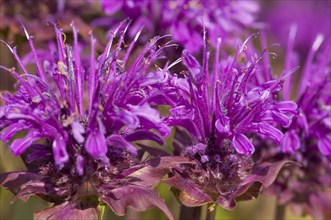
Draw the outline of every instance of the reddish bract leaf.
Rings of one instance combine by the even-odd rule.
[[[257,198],[260,193],[261,193],[262,189],[267,187],[271,185],[275,180],[279,173],[282,168],[287,165],[294,164],[294,163],[288,160],[287,160],[277,162],[273,163],[267,162],[261,164],[254,169],[252,173],[245,178],[238,188],[234,193],[223,196],[219,196],[217,200],[218,204],[227,209],[233,209],[236,205],[236,201],[245,200],[249,200]]]
[[[40,211],[34,213],[34,218],[35,220],[39,219],[48,220],[55,220],[60,219],[64,220],[81,219],[85,219],[96,220],[98,219],[99,211],[96,203],[82,204],[66,202],[62,204],[57,206]]]
[[[144,167],[129,175],[129,177],[133,177],[137,179],[137,181],[133,184],[137,185],[150,188],[154,188],[160,181],[163,177],[165,175],[170,172],[171,169],[179,165],[184,164],[192,164],[196,163],[194,162],[189,159],[185,157],[175,156],[165,156],[167,157],[163,157],[152,159],[147,162],[147,166]]]
[[[39,196],[45,200],[52,203],[58,203],[63,201],[63,197],[67,194],[68,194],[68,190],[66,189],[57,188],[43,181],[38,180],[34,180],[22,185],[21,189],[20,190],[17,194],[18,198],[24,201],[26,201],[32,196]]]
[[[284,161],[273,162],[275,163],[266,162],[261,164],[256,167],[250,175],[246,177],[243,184],[248,184],[254,182],[258,182],[262,183],[264,187],[268,187],[269,186],[274,182],[280,171],[284,166],[292,164],[296,164],[295,163],[289,160],[282,160]]]
[[[203,205],[209,203],[213,201],[212,198],[201,190],[194,184],[183,178],[178,176],[176,176],[164,180],[162,181],[173,187],[180,190],[180,192],[178,196],[179,201],[186,206],[190,207],[194,207]]]
[[[158,195],[155,191],[144,188],[143,187],[130,185],[131,186],[125,186],[111,190],[107,196],[102,196],[102,200],[118,215],[123,216],[126,212],[126,208],[129,207],[137,211],[144,211],[152,207],[156,207],[163,211],[170,220],[174,219],[170,211],[164,202]]]
[[[0,175],[0,185],[6,188],[16,195],[20,200],[26,201],[32,196],[36,195],[41,197],[49,202],[57,202],[61,200],[60,198],[66,193],[66,190],[61,190],[52,186],[48,184],[44,181],[42,176],[38,174],[29,172],[13,172],[9,173],[5,173]]]
[[[38,174],[29,172],[8,172],[10,173],[6,173],[0,174],[0,186],[2,186],[8,189],[16,195],[20,190],[22,185],[30,181],[37,180],[41,180],[42,178],[42,176]]]
[[[25,201],[27,201],[31,196],[38,195],[46,195],[48,194],[47,190],[45,186],[45,182],[38,180],[32,180],[22,185],[20,189],[17,194],[17,197],[22,200]]]

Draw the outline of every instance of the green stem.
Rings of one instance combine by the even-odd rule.
[[[216,212],[216,208],[218,207],[214,204],[210,204],[212,205],[208,205],[207,211],[206,214],[206,218],[204,219],[209,220],[215,220]]]
[[[277,220],[284,220],[285,218],[285,206],[283,205],[279,205],[277,202],[276,204],[275,215],[274,219]]]
[[[179,220],[200,220],[201,212],[201,207],[187,207],[183,205],[181,205],[180,215]]]
[[[98,212],[99,210],[98,215],[98,220],[103,220],[103,218],[105,210],[105,205],[101,204],[98,206]]]

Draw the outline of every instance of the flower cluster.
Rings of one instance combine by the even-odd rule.
[[[240,35],[245,28],[251,28],[258,25],[255,21],[257,13],[259,9],[257,2],[253,1],[238,1],[190,0],[168,1],[162,1],[144,0],[140,1],[122,0],[99,0],[105,12],[110,15],[120,12],[125,16],[134,20],[134,26],[139,27],[143,25],[149,33],[164,34],[171,33],[175,41],[180,43],[184,48],[190,52],[198,52],[202,41],[202,37],[201,33],[202,27],[206,28],[212,43],[216,45],[219,35],[224,39],[230,39]]]
[[[78,42],[78,31],[73,24],[74,41],[72,46],[64,43],[61,30],[54,24],[57,40],[57,48],[51,46],[49,56],[43,56],[43,67],[30,35],[24,30],[31,47],[36,68],[36,75],[29,74],[17,53],[16,47],[12,48],[6,44],[15,57],[24,74],[20,75],[13,69],[2,68],[7,70],[19,81],[16,94],[3,93],[1,97],[4,102],[0,109],[0,118],[1,140],[7,142],[20,131],[28,131],[23,138],[15,139],[10,146],[12,153],[17,156],[22,155],[29,172],[17,172],[1,175],[1,184],[10,189],[25,201],[31,195],[42,195],[47,201],[63,204],[36,215],[36,219],[54,215],[60,218],[63,213],[56,213],[60,209],[71,212],[73,218],[77,218],[77,209],[87,207],[86,213],[95,219],[98,200],[93,199],[96,195],[118,214],[124,214],[124,208],[129,205],[141,210],[152,205],[160,207],[171,219],[171,215],[161,200],[151,189],[155,186],[154,179],[161,178],[164,174],[163,159],[154,171],[153,178],[148,179],[144,171],[150,162],[140,163],[137,149],[131,142],[139,140],[153,140],[162,145],[164,140],[159,136],[169,136],[170,128],[163,123],[158,111],[152,108],[147,98],[157,91],[160,83],[153,76],[166,74],[163,69],[149,70],[151,65],[161,52],[164,46],[157,48],[156,44],[160,37],[155,37],[149,42],[129,67],[125,64],[140,34],[139,32],[123,55],[120,52],[127,26],[123,28],[124,23],[114,30],[104,51],[96,61],[95,46],[95,39],[91,33],[90,57],[79,56],[83,49]],[[143,195],[147,194],[145,204],[137,204],[134,199]],[[119,38],[116,46],[111,45],[118,34]],[[127,194],[131,196],[118,202],[118,197],[123,197]],[[19,182],[21,186],[16,185],[13,180]],[[151,128],[159,133],[152,132]]]
[[[216,53],[211,74],[208,70],[208,57],[205,40],[204,45],[203,63],[202,67],[193,56],[186,51],[183,52],[183,62],[188,70],[188,77],[184,78],[174,77],[173,84],[179,97],[174,101],[175,105],[170,111],[170,116],[166,119],[169,125],[184,128],[192,135],[188,135],[178,127],[175,149],[178,154],[191,158],[197,161],[198,166],[184,166],[181,171],[176,170],[175,176],[164,181],[174,187],[179,188],[182,192],[190,195],[179,199],[187,206],[198,206],[202,204],[212,202],[214,195],[217,203],[226,208],[234,208],[234,199],[245,192],[252,185],[256,182],[268,185],[272,177],[268,172],[259,179],[253,176],[262,168],[279,170],[284,163],[268,164],[255,164],[250,156],[254,153],[255,149],[249,138],[259,135],[273,140],[279,144],[284,134],[275,126],[289,126],[292,117],[296,114],[297,105],[293,102],[276,102],[273,98],[276,93],[281,90],[284,78],[289,74],[284,72],[279,79],[266,82],[259,86],[251,87],[249,83],[252,79],[254,74],[259,74],[259,62],[262,57],[256,55],[252,57],[243,57],[241,62],[237,59],[243,55],[248,38],[237,52],[234,57],[219,61],[219,52]],[[220,46],[220,39],[217,46],[217,52]]]
[[[270,55],[275,56],[267,42],[269,36],[280,34],[278,8],[284,3],[275,3],[277,22],[269,12],[266,24],[257,20],[260,5],[255,1],[205,0],[165,0],[106,0],[79,2],[60,0],[37,2],[33,10],[25,11],[21,6],[31,6],[32,1],[7,3],[0,11],[4,18],[0,28],[0,34],[5,33],[5,40],[11,39],[12,11],[19,10],[23,12],[20,20],[27,24],[27,28],[21,24],[31,50],[23,57],[10,43],[0,40],[12,55],[19,70],[0,65],[1,72],[7,72],[17,80],[14,91],[3,91],[0,95],[0,140],[7,143],[12,154],[22,159],[27,170],[0,174],[0,185],[24,201],[35,195],[55,205],[34,213],[34,219],[102,219],[104,206],[108,206],[116,215],[124,215],[128,207],[140,212],[155,206],[171,220],[175,218],[155,188],[161,181],[168,185],[182,206],[180,218],[186,219],[199,218],[193,214],[203,205],[209,205],[206,219],[212,219],[217,205],[232,210],[238,201],[254,199],[266,188],[277,197],[278,208],[287,205],[300,214],[308,214],[318,219],[331,215],[330,179],[331,171],[331,77],[330,30],[311,31],[315,38],[310,50],[306,51],[308,40],[296,36],[296,31],[300,34],[306,24],[312,23],[317,27],[310,14],[301,22],[286,17],[281,29],[289,32],[283,71],[275,71],[279,66],[269,60]],[[53,14],[48,23],[55,29],[52,33],[45,31],[41,34],[34,28],[49,12]],[[107,33],[101,27],[90,31],[82,20],[89,21],[92,25],[106,27]],[[70,33],[53,19],[71,23]],[[37,48],[27,30],[36,34]],[[80,6],[87,5],[94,8],[88,12]],[[172,147],[164,150],[161,146],[170,142]],[[258,28],[262,34],[250,34]],[[42,49],[45,41],[47,35],[47,49]],[[78,19],[72,19],[73,14],[79,15]],[[277,218],[284,218],[279,211]]]
[[[330,44],[317,53],[324,39],[323,35],[318,35],[313,44],[308,57],[305,63],[295,97],[298,103],[299,115],[294,119],[292,124],[286,129],[283,141],[281,147],[270,146],[274,148],[273,149],[263,144],[259,147],[259,151],[263,151],[265,155],[265,160],[269,161],[283,159],[289,159],[302,165],[291,169],[285,169],[280,174],[271,190],[279,198],[278,202],[282,205],[288,204],[297,214],[302,215],[307,213],[317,219],[321,219],[328,215],[330,209],[331,199],[326,190],[331,186],[330,176],[331,174],[331,139],[330,135],[331,131],[330,122],[331,117],[330,104],[331,69],[330,68],[331,61],[330,56]],[[289,79],[285,86],[287,88],[282,95],[285,100],[291,98],[291,82],[294,79]],[[286,62],[290,67],[295,65],[294,51],[289,48]],[[292,33],[289,38],[289,47],[292,45],[295,38],[295,30],[292,26]]]

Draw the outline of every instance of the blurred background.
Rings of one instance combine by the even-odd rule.
[[[46,46],[47,41],[55,39],[53,28],[46,24],[49,14],[53,14],[54,18],[59,21],[64,31],[69,31],[71,21],[75,20],[77,26],[80,31],[80,36],[83,40],[88,38],[88,32],[93,29],[99,41],[103,44],[106,39],[104,29],[91,26],[92,21],[99,16],[105,16],[98,2],[79,0],[0,0],[0,39],[14,45],[18,45],[17,50],[21,57],[29,51],[27,41],[19,24],[18,19],[22,20],[30,34],[34,36],[34,41],[38,48],[42,48]],[[318,1],[300,0],[290,1],[265,0],[259,2],[261,8],[258,20],[262,23],[267,21],[268,38],[271,43],[279,42],[283,47],[286,43],[289,27],[289,20],[298,23],[300,34],[295,48],[301,52],[302,60],[309,49],[305,46],[311,44],[317,32],[324,31],[326,36],[330,36],[330,1],[326,0]],[[216,215],[216,219],[273,219],[275,207],[275,197],[264,195],[255,200],[239,203],[235,211],[227,211],[218,206]],[[32,219],[33,212],[50,206],[50,204],[35,196],[25,203],[15,199],[15,196],[10,192],[0,187],[0,219],[6,220],[13,219]],[[7,144],[0,141],[0,173],[26,169],[19,157],[14,157],[9,150]],[[106,208],[104,219],[167,219],[160,211],[153,209],[140,213],[129,210],[127,216],[121,217],[114,215],[110,209]],[[180,205],[170,191],[168,185],[160,184],[157,189],[174,215],[178,219]],[[4,44],[0,44],[0,65],[7,67],[17,67],[13,56]],[[15,80],[10,74],[0,68],[0,92],[6,90],[13,91]],[[286,219],[312,219],[309,217],[298,217],[293,215],[290,210],[286,210]],[[276,65],[283,61],[284,51],[279,48]],[[170,150],[172,142],[171,136],[164,147]],[[315,26],[316,22],[320,22],[320,26]]]

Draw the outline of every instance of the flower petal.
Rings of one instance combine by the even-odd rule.
[[[104,157],[108,150],[105,137],[100,131],[94,131],[89,134],[86,141],[85,146],[86,151],[93,157],[95,158],[99,158]]]
[[[282,113],[288,114],[287,113],[295,114],[297,113],[297,109],[298,107],[296,103],[291,101],[282,101],[284,102],[280,102],[276,103],[276,106],[278,110]]]
[[[285,114],[278,112],[274,111],[272,112],[273,118],[274,120],[282,126],[286,128],[290,126],[292,122],[292,118],[288,116]]]
[[[18,139],[14,140],[10,146],[10,148],[12,152],[15,156],[18,156],[22,154],[28,147],[32,145],[33,142],[38,140],[39,138],[40,140],[39,134],[38,132],[34,130],[30,130],[27,135],[23,138],[22,139]]]
[[[262,134],[267,136],[268,137],[269,137],[278,143],[282,140],[283,136],[283,133],[279,130],[271,125],[266,123],[261,123],[259,126],[259,130]]]
[[[171,130],[162,120],[160,116],[160,114],[158,110],[152,108],[149,104],[145,103],[145,104],[141,106],[135,105],[128,105],[128,106],[133,114],[139,118],[140,124],[143,128],[147,129],[153,129],[153,128],[160,132],[161,136],[167,136],[169,135]]]
[[[325,136],[320,138],[318,142],[318,147],[321,153],[328,156],[331,156],[331,140],[330,136],[326,135]]]
[[[194,118],[194,110],[192,109],[187,109],[187,107],[183,105],[181,105],[170,109],[171,116],[176,120],[182,120],[186,119],[193,120]]]
[[[27,122],[24,121],[20,122],[14,123],[9,126],[8,126],[6,130],[0,134],[0,137],[2,141],[7,142],[18,132],[29,128],[32,125]]]
[[[135,147],[122,136],[120,135],[114,134],[108,137],[107,138],[107,144],[114,147],[119,148],[123,150],[127,150],[129,152],[134,155],[137,155],[137,148]]]
[[[241,134],[237,134],[233,136],[232,143],[234,147],[238,153],[246,155],[250,155],[254,153],[255,149],[253,145],[245,135]]]
[[[138,105],[130,105],[129,103],[128,107],[129,107],[131,112],[137,116],[137,117],[146,119],[147,120],[152,122],[153,123],[158,124],[162,122],[159,111],[158,111],[155,109],[151,108],[149,104],[145,103],[145,104],[140,106]]]
[[[207,147],[207,145],[202,143],[198,143],[198,144],[191,146],[187,148],[187,153],[192,156],[196,155],[197,153],[201,154],[205,154],[205,151]]]
[[[299,149],[300,145],[300,140],[295,130],[291,130],[287,132],[286,132],[283,139],[282,147],[282,151],[285,153],[292,153]]]
[[[169,72],[165,71],[161,70],[163,71],[157,71],[148,73],[145,77],[144,81],[139,85],[142,87],[157,84],[165,84],[168,79],[168,76]]]
[[[60,135],[58,135],[56,139],[54,141],[52,146],[53,150],[54,158],[55,162],[57,165],[61,165],[68,161],[69,160],[69,156],[66,149],[66,142],[64,138]]]
[[[182,55],[184,64],[189,70],[192,75],[193,78],[195,83],[197,83],[197,85],[201,85],[201,84],[203,80],[203,76],[202,69],[199,63],[195,58],[195,57],[190,54],[187,50],[184,50]]]
[[[228,118],[224,118],[227,119],[225,123],[227,124],[223,124],[221,121],[221,119],[217,119],[215,123],[215,126],[218,131],[222,134],[231,134],[230,126],[229,124],[229,120]]]
[[[79,122],[75,121],[71,124],[71,126],[73,135],[75,139],[79,144],[83,143],[85,139],[82,134],[86,133],[84,128]]]
[[[131,112],[125,109],[121,108],[115,108],[114,110],[118,119],[122,122],[128,127],[134,130],[135,129],[139,126],[139,120],[137,116],[136,116]]]
[[[78,157],[77,155],[76,164],[76,170],[79,176],[82,176],[84,173],[84,159],[80,154]]]

